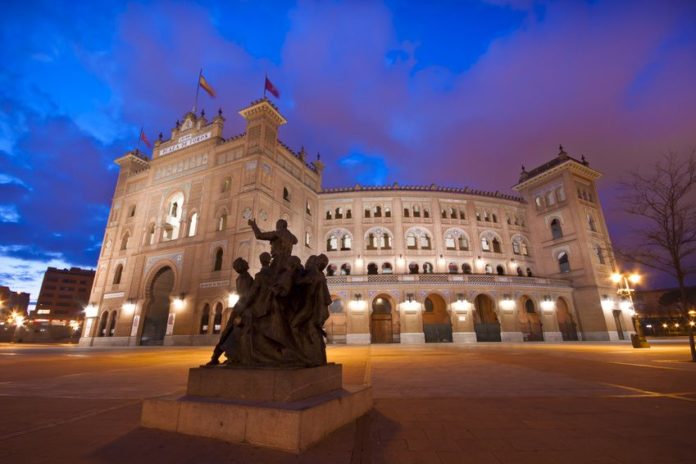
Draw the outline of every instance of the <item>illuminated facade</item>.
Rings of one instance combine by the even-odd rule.
[[[278,128],[287,121],[268,100],[262,99],[239,112],[248,122],[244,134],[227,139],[222,138],[224,119],[220,113],[209,122],[203,115],[186,114],[167,140],[159,137],[150,160],[135,150],[116,160],[120,170],[81,341],[84,345],[214,344],[235,300],[233,259],[241,256],[250,262],[252,275],[260,267],[256,257],[269,246],[255,239],[246,221],[254,216],[263,230],[274,228],[276,218],[284,218],[299,241],[294,253],[303,259],[322,252],[329,256],[328,280],[334,299],[325,329],[330,343],[417,343],[434,342],[606,340],[627,339],[632,329],[629,312],[619,307],[609,276],[614,266],[610,241],[594,184],[600,175],[583,160],[572,159],[563,150],[547,164],[522,174],[515,188],[519,196],[433,186],[415,187],[357,187],[348,189],[322,189],[322,162],[307,160],[303,149],[297,154],[278,140]]]

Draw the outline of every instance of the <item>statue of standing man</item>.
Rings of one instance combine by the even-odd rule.
[[[258,227],[254,219],[251,219],[247,222],[254,232],[256,239],[261,240],[269,241],[271,245],[271,255],[272,257],[271,268],[275,274],[284,268],[287,261],[291,255],[293,246],[298,243],[298,239],[289,231],[287,221],[280,219],[276,222],[276,231],[262,232]]]

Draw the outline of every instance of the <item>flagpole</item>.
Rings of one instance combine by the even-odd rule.
[[[194,106],[192,112],[195,114],[197,110],[197,106],[199,94],[200,86],[200,81],[202,74],[202,67],[199,72],[199,77],[196,84],[196,93]]]
[[[137,141],[136,152],[140,151],[139,150],[140,144],[142,137],[143,132],[143,128],[141,125],[141,130],[138,137],[138,143]]]

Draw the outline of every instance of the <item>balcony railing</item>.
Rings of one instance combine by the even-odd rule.
[[[525,277],[500,275],[432,273],[433,274],[389,274],[367,275],[344,275],[327,277],[328,285],[355,285],[384,284],[395,284],[412,285],[416,283],[462,285],[518,286],[571,288],[570,282],[563,279],[554,279],[539,277]]]

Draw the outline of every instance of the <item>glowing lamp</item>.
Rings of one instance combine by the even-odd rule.
[[[613,282],[617,284],[621,282],[622,278],[622,277],[620,273],[612,273],[611,276],[612,283]]]
[[[476,260],[475,262],[477,266],[477,267],[482,268],[485,266],[485,261],[479,256]]]
[[[363,258],[362,260],[361,255],[358,255],[358,256],[355,261],[356,268],[357,267],[362,267],[363,263]]]
[[[80,322],[75,320],[71,320],[73,321],[70,321],[70,327],[71,327],[73,331],[75,331],[79,330],[80,326]]]
[[[21,314],[13,313],[13,316],[14,322],[17,328],[20,328],[24,326],[25,321],[25,317]]]
[[[619,308],[623,311],[628,311],[632,309],[632,305],[631,305],[630,301],[626,300],[622,300],[619,304]]]
[[[641,282],[641,277],[640,275],[636,273],[632,273],[629,277],[629,281],[633,284],[635,285]]]
[[[129,314],[133,314],[135,310],[136,306],[134,302],[130,301],[128,301],[122,305],[122,309],[124,313]]]
[[[355,294],[354,299],[350,301],[348,305],[350,310],[353,312],[364,313],[367,308],[367,302],[364,300],[362,300],[362,294]]]
[[[174,299],[173,301],[174,309],[176,310],[180,310],[184,309],[185,305],[185,296],[182,294],[181,296]]]
[[[606,311],[613,310],[614,306],[614,304],[613,300],[608,297],[605,297],[605,298],[601,300],[601,303],[602,309]]]
[[[237,303],[238,302],[240,297],[238,293],[236,292],[231,292],[228,296],[228,307],[234,307]]]
[[[514,310],[515,306],[515,303],[513,299],[508,295],[507,295],[501,300],[500,304],[501,308],[506,311],[510,311]]]
[[[555,303],[550,297],[546,297],[543,301],[541,301],[540,305],[543,311],[548,312],[552,312],[555,308]]]
[[[97,317],[98,313],[98,307],[92,304],[89,304],[89,305],[85,307],[84,312],[86,318],[92,318]]]

